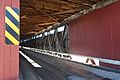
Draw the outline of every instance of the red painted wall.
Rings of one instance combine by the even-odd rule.
[[[90,13],[80,17],[74,20],[69,23],[70,31],[70,52],[76,54],[84,55],[88,56],[92,56],[97,57],[111,59],[120,60],[120,1],[117,2],[112,4],[111,4],[105,7],[94,11]]]
[[[19,5],[19,0],[0,0],[0,80],[18,80],[19,76],[19,55],[18,50],[19,52],[19,48],[18,46],[10,45],[6,45],[5,42],[5,34],[4,36],[5,30],[5,6],[17,7],[18,9]]]

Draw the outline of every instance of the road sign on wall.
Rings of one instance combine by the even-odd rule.
[[[11,44],[15,45],[19,45],[19,41],[20,31],[20,20],[19,16],[20,14],[20,10],[18,8],[6,7],[6,11],[5,22],[5,26],[6,24],[5,29],[5,41],[7,45],[11,45],[9,44],[13,45]]]

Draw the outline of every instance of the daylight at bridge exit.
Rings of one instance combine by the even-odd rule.
[[[0,0],[0,80],[120,80],[120,0]]]

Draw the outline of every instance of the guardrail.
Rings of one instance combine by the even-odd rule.
[[[106,63],[114,65],[120,66],[120,61],[116,60],[106,59],[94,57],[79,55],[73,54],[63,53],[52,51],[40,49],[33,48],[27,47],[21,47],[20,45],[20,48],[28,49],[29,50],[43,54],[44,54],[55,57],[64,59],[73,61],[77,62],[91,65],[96,66],[100,66],[100,62]]]
[[[99,60],[91,57],[90,59],[90,57],[77,55],[65,53],[56,52],[52,51],[39,49],[27,47],[21,47],[20,45],[20,48],[22,48],[36,52],[40,54],[43,54],[55,57],[63,59],[77,62],[91,65],[95,66],[99,66]]]

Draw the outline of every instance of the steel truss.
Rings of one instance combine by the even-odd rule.
[[[24,42],[21,44],[24,46],[35,48],[47,50],[59,52],[66,52],[64,53],[69,52],[69,27],[66,25],[64,25],[64,30],[60,32],[59,33],[58,28],[56,28],[46,31],[34,36],[34,37],[31,38],[31,40]],[[51,34],[50,31],[53,30],[54,30],[54,33]],[[43,36],[40,36],[41,35]]]

